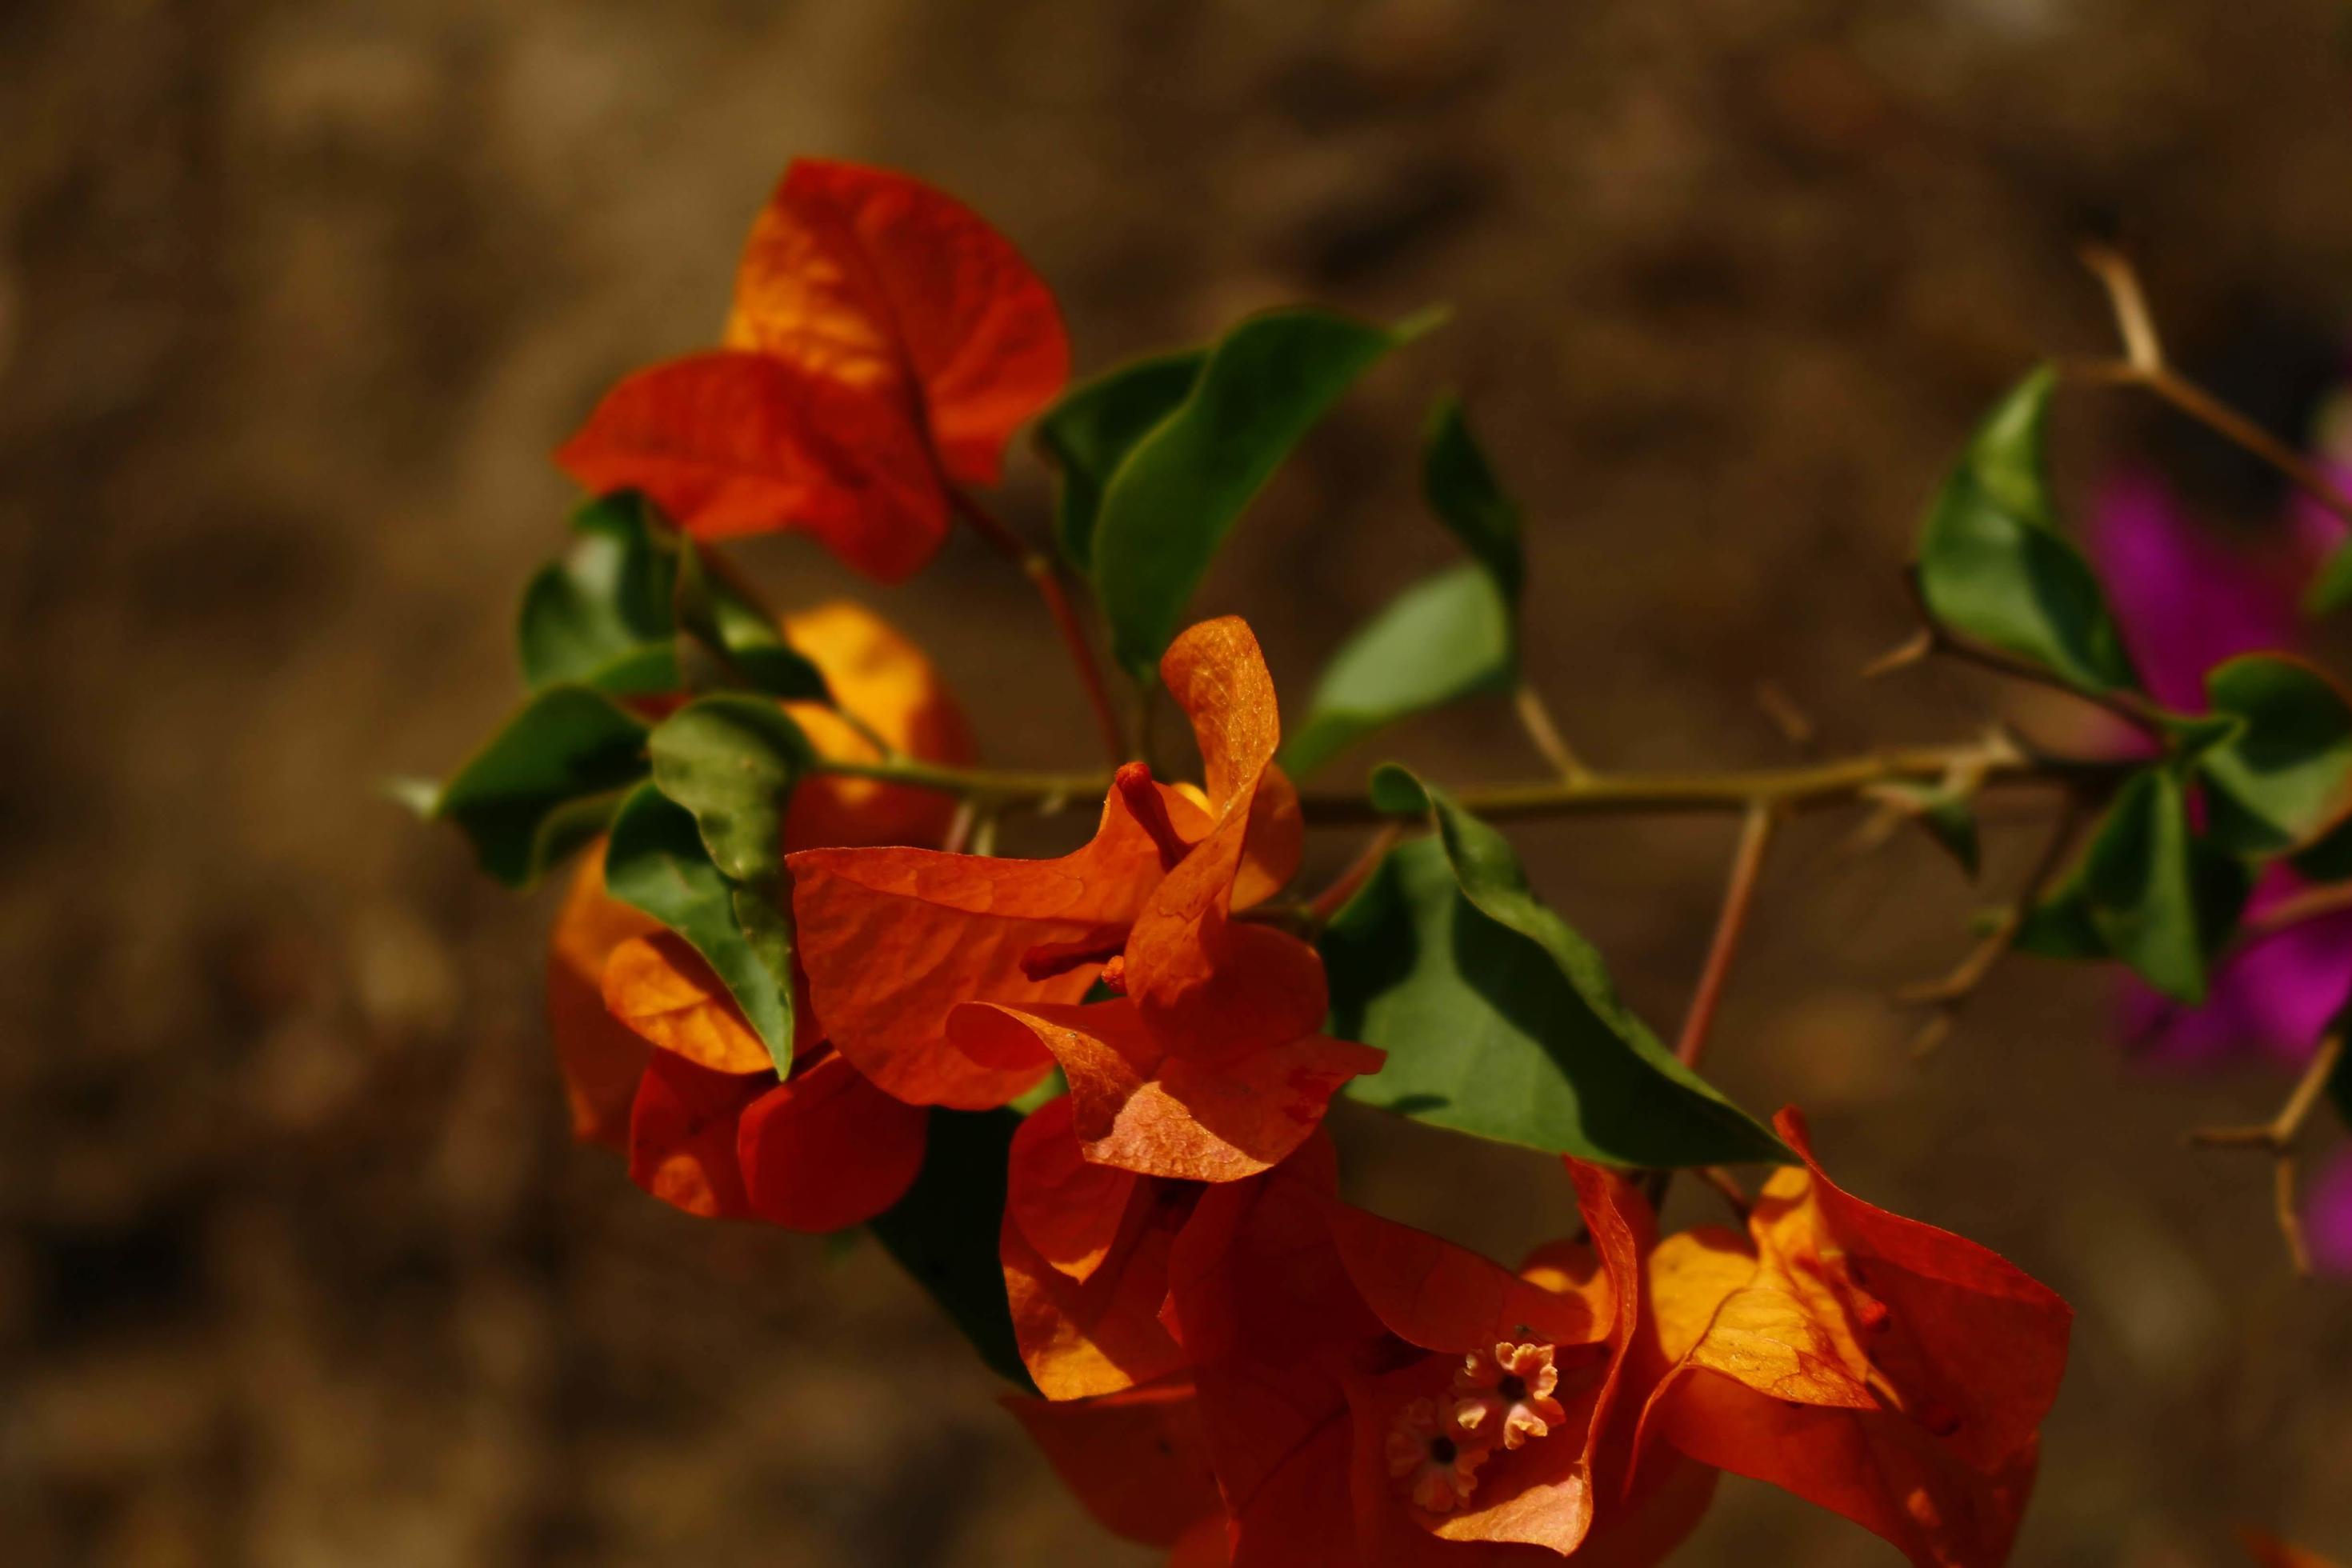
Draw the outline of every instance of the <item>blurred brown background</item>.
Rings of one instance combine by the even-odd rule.
[[[1773,762],[1790,752],[1752,695],[1769,676],[1820,718],[1827,745],[1965,733],[1995,698],[1976,678],[1933,671],[1865,688],[1853,672],[1908,628],[1895,571],[1922,498],[1974,414],[2038,352],[2101,352],[2109,329],[2071,246],[2115,227],[2141,244],[2162,320],[2184,357],[2278,429],[2294,428],[2335,359],[2352,289],[2352,17],[2336,0],[1827,0],[1125,4],[1062,0],[299,5],[218,0],[16,0],[0,10],[0,1552],[11,1565],[1141,1563],[1085,1521],[992,1405],[993,1388],[878,1254],[676,1216],[570,1144],[537,1010],[544,900],[513,901],[371,790],[381,774],[445,769],[515,698],[509,609],[570,502],[544,454],[621,370],[711,340],[748,220],[789,155],[814,151],[907,166],[995,217],[1060,289],[1088,368],[1302,295],[1388,314],[1449,299],[1454,325],[1373,378],[1265,498],[1202,601],[1254,618],[1295,704],[1340,631],[1450,548],[1412,500],[1410,440],[1429,394],[1456,384],[1534,514],[1532,662],[1578,743],[1606,764]],[[1952,959],[1974,894],[1924,845],[1844,861],[1828,817],[1790,837],[1713,1055],[1748,1104],[1808,1103],[1829,1159],[1863,1193],[1996,1244],[2078,1304],[2078,1344],[2021,1563],[2218,1564],[2242,1520],[2352,1548],[2352,1289],[2291,1285],[2255,1169],[2180,1152],[2182,1127],[2270,1109],[2275,1080],[2145,1078],[2118,1061],[2096,977],[2020,963],[1938,1056],[1915,1062],[1884,993]],[[1704,947],[1730,828],[1695,822],[1542,827],[1520,835],[1548,894],[1600,942],[1653,1021],[1671,1023]],[[955,670],[995,762],[1054,763],[1083,752],[1082,712],[1020,582],[964,542],[880,604]],[[1558,1225],[1562,1197],[1540,1161],[1395,1138],[1344,1124],[1369,1201],[1499,1247]],[[2163,463],[2217,517],[2258,523],[2276,493],[2193,430],[2087,394],[2064,405],[2064,477],[2133,452]],[[1892,1554],[1844,1523],[1735,1482],[1686,1560],[1865,1565]],[[1522,775],[1535,766],[1499,708],[1418,730],[1402,748],[1452,779]],[[741,552],[786,603],[859,587],[794,540]],[[1035,527],[1045,492],[1025,458],[1007,509]]]

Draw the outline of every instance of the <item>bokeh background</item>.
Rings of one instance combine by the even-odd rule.
[[[2086,233],[2136,241],[2177,354],[2280,431],[2297,430],[2336,369],[2352,289],[2352,15],[2336,0],[1359,0],[264,4],[262,0],[13,0],[0,21],[0,1542],[25,1566],[1142,1563],[1089,1525],[993,1406],[994,1389],[878,1252],[688,1220],[643,1198],[607,1159],[571,1147],[537,1005],[546,900],[515,900],[372,791],[380,775],[446,769],[516,698],[509,610],[572,499],[544,455],[620,371],[712,339],[743,229],[788,156],[808,151],[899,164],[960,193],[1015,237],[1062,293],[1085,366],[1205,335],[1244,310],[1307,296],[1386,315],[1450,300],[1454,324],[1374,375],[1262,500],[1202,603],[1252,616],[1294,701],[1342,631],[1450,547],[1415,510],[1410,443],[1428,395],[1458,385],[1533,518],[1532,666],[1586,752],[1625,766],[1774,761],[1796,754],[1755,697],[1769,679],[1815,717],[1825,746],[1966,734],[2002,696],[1948,670],[1865,685],[1857,668],[1909,628],[1895,571],[1920,504],[1972,416],[2037,353],[2105,350],[2105,307],[2072,256]],[[2256,1167],[2181,1151],[2182,1128],[2269,1111],[2278,1079],[2147,1074],[2118,1055],[2099,977],[2020,962],[1926,1060],[1884,994],[1955,958],[1976,893],[1923,842],[1842,856],[1851,820],[1815,819],[1785,841],[1712,1058],[1748,1104],[1808,1103],[1830,1160],[1862,1193],[1995,1244],[2078,1304],[2078,1342],[2020,1563],[2223,1563],[2240,1521],[2352,1545],[2352,1289],[2288,1279]],[[1633,1001],[1669,1025],[1701,957],[1732,829],[1692,821],[1546,826],[1519,835],[1549,897],[1601,943]],[[1084,754],[1083,714],[1022,582],[964,541],[915,584],[874,596],[948,664],[997,763],[1051,763]],[[1542,1162],[1390,1133],[1354,1115],[1339,1130],[1368,1202],[1500,1248],[1559,1225],[1563,1198]],[[2221,525],[2262,527],[2277,490],[2194,429],[2090,393],[2064,404],[2061,475],[2078,492],[2111,464],[2153,462]],[[1840,1521],[1733,1482],[1686,1561],[1874,1564],[1892,1554]],[[1521,777],[1536,765],[1499,707],[1421,728],[1400,745],[1446,779]],[[783,603],[869,590],[788,539],[740,552]],[[1046,492],[1025,458],[1004,505],[1035,529]],[[2002,835],[1989,876],[2005,887],[2025,853]]]

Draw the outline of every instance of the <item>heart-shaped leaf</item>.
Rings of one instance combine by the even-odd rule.
[[[538,693],[438,791],[432,814],[457,826],[469,839],[485,871],[510,887],[528,887],[550,866],[596,836],[627,790],[646,775],[646,725],[598,691],[584,686],[555,684]]]
[[[650,915],[687,940],[709,963],[769,1050],[779,1075],[789,1073],[794,1047],[789,925],[764,888],[740,888],[724,876],[707,852],[694,816],[648,782],[630,794],[614,817],[606,853],[605,885],[609,895]],[[747,923],[742,900],[752,900]]]
[[[1305,777],[1349,745],[1402,719],[1472,696],[1509,689],[1517,668],[1510,608],[1483,565],[1465,563],[1409,587],[1340,647],[1315,688],[1305,721],[1281,749],[1280,764],[1293,777]]]
[[[1132,447],[1104,489],[1093,538],[1094,575],[1119,658],[1147,680],[1180,624],[1187,604],[1235,521],[1288,453],[1363,371],[1423,327],[1379,328],[1317,308],[1268,311],[1243,322],[1215,344],[1183,401]]]
[[[2025,379],[1979,427],[1929,510],[1917,549],[1917,583],[1927,612],[1940,626],[2039,665],[2083,690],[2100,691],[2137,686],[2137,678],[2096,577],[2080,552],[2061,533],[2045,469],[2043,432],[2055,374],[2045,366]]]
[[[1434,575],[1405,590],[1344,645],[1328,666],[1313,694],[1306,720],[1283,750],[1281,763],[1293,776],[1305,776],[1343,748],[1387,725],[1476,694],[1508,689],[1518,669],[1517,605],[1524,574],[1518,510],[1504,492],[1452,397],[1434,405],[1424,442],[1423,489],[1433,510],[1473,553],[1474,563]]]
[[[2352,704],[2331,678],[2308,663],[2282,656],[2258,653],[2231,659],[2207,673],[2208,698],[2214,713],[2240,721],[2231,734],[2205,751],[2197,764],[2207,790],[2209,834],[2217,844],[2238,854],[2266,856],[2294,851],[2317,840],[2342,820],[2352,795]]]
[[[698,640],[723,667],[728,681],[783,700],[834,703],[826,679],[814,663],[792,646],[773,620],[708,563],[692,540],[680,540],[674,595],[674,616],[678,629]]]
[[[1320,943],[1334,996],[1331,1033],[1385,1047],[1390,1061],[1379,1074],[1353,1080],[1347,1092],[1371,1104],[1480,1136],[1628,1166],[1659,1167],[1790,1159],[1783,1143],[1674,1058],[1619,1000],[1597,952],[1532,894],[1515,854],[1500,834],[1400,769],[1383,768],[1376,777],[1391,801],[1425,800],[1438,836],[1400,846],[1327,929]]]
[[[1139,359],[1070,390],[1039,419],[1034,432],[1039,451],[1061,474],[1055,517],[1056,536],[1065,557],[1081,572],[1092,572],[1095,531],[1104,492],[1117,468],[1135,445],[1185,401],[1207,357],[1207,351],[1195,348]]]
[[[563,559],[541,569],[525,591],[518,627],[519,650],[526,681],[534,691],[560,682],[581,683],[620,695],[672,692],[679,687],[673,647],[671,602],[677,563],[675,545],[650,516],[642,498],[624,492],[585,503],[575,511],[571,526],[578,539]]]
[[[692,814],[711,861],[729,880],[751,887],[772,883],[782,873],[781,822],[793,787],[817,761],[816,752],[801,729],[774,701],[749,695],[725,694],[698,699],[657,725],[647,741],[654,782],[666,796]]]
[[[2156,764],[2138,771],[2119,788],[2080,861],[2024,921],[2011,945],[2041,956],[2063,959],[2118,958],[2165,994],[2191,1005],[2204,1000],[2209,966],[2230,939],[2252,886],[2244,863],[2193,833],[2185,790],[2174,767]]]

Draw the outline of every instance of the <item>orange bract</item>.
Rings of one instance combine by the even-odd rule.
[[[1661,1352],[1674,1358],[1643,1417],[1643,1430],[1698,1461],[1769,1481],[1835,1510],[1895,1543],[1916,1564],[1971,1568],[2004,1562],[2036,1467],[2037,1427],[2056,1395],[2072,1313],[2053,1293],[1990,1251],[1948,1233],[1881,1211],[1837,1189],[1813,1163],[1801,1120],[1786,1110],[1775,1125],[1808,1163],[1769,1182],[1749,1224],[1754,1248],[1746,1264],[1724,1234],[1673,1238],[1654,1259]]]
[[[1024,1121],[1013,1138],[1008,1176],[1012,1190],[1000,1231],[1000,1252],[1015,1335],[1023,1358],[1041,1393],[1050,1399],[1076,1399],[1108,1394],[1168,1375],[1182,1367],[1184,1356],[1162,1321],[1171,1247],[1190,1209],[1190,1190],[1086,1164],[1071,1131],[1069,1100],[1053,1100]]]
[[[864,763],[882,761],[872,742],[841,716],[851,713],[885,743],[907,756],[937,765],[961,766],[974,760],[974,745],[968,721],[927,654],[881,618],[854,601],[835,601],[781,618],[785,639],[823,672],[840,711],[814,703],[791,702],[784,707],[822,756],[830,761]],[[783,845],[787,850],[829,846],[936,843],[946,835],[955,809],[954,799],[939,792],[841,775],[819,775],[803,780],[794,791],[783,822]]]
[[[1005,238],[965,205],[904,174],[844,162],[796,160],[755,222],[745,248],[725,337],[727,347],[754,351],[867,390],[913,410],[937,449],[940,467],[958,482],[994,484],[1010,436],[1058,393],[1070,371],[1066,336],[1050,291]]]
[[[1541,1563],[1574,1551],[1622,1564],[1654,1561],[1685,1534],[1707,1497],[1706,1472],[1673,1474],[1621,1502],[1617,1471],[1595,1478],[1604,1434],[1622,1434],[1621,1377],[1641,1322],[1638,1258],[1648,1222],[1639,1200],[1619,1177],[1569,1162],[1593,1241],[1590,1256],[1566,1260],[1556,1248],[1538,1276],[1573,1287],[1554,1291],[1442,1240],[1346,1206],[1288,1164],[1257,1180],[1209,1190],[1179,1243],[1171,1270],[1174,1317],[1200,1392],[1211,1451],[1231,1519],[1235,1563],[1311,1562],[1444,1564]],[[1550,1366],[1560,1420],[1513,1448],[1465,1424],[1456,1381],[1475,1354],[1493,1355],[1506,1342],[1515,1366]]]
[[[1266,928],[1234,926],[1226,918],[1237,884],[1263,894],[1279,887],[1297,868],[1296,797],[1271,767],[1272,685],[1248,628],[1231,619],[1192,628],[1171,648],[1164,666],[1211,765],[1207,811],[1187,791],[1153,784],[1140,768],[1122,769],[1089,844],[1055,860],[1017,860],[901,848],[805,850],[787,859],[812,1008],[828,1038],[884,1089],[911,1101],[974,1110],[1003,1103],[1035,1084],[1054,1059],[1044,1045],[998,1034],[984,1060],[956,1049],[948,1039],[950,1013],[968,1001],[1024,1008],[1077,1003],[1108,958],[1119,955],[1164,1050],[1216,1055],[1193,1041],[1267,1043],[1295,1039],[1318,1025],[1325,1006],[1319,963],[1302,942]],[[1205,1019],[1208,1035],[1192,1034],[1198,1005],[1212,998],[1235,1010]],[[1242,973],[1234,997],[1214,989],[1220,963]],[[1257,961],[1278,951],[1270,970]]]
[[[631,1108],[649,1047],[644,1037],[608,1013],[601,978],[609,957],[623,943],[662,929],[649,915],[609,897],[604,889],[604,847],[601,839],[584,853],[551,931],[547,964],[547,1002],[550,1028],[563,1079],[575,1138],[620,1150],[626,1148]]]
[[[951,512],[946,483],[994,483],[1008,437],[1056,395],[1068,375],[1067,341],[1051,294],[1004,238],[961,204],[904,175],[844,163],[803,160],[793,165],[753,226],[740,269],[723,350],[674,360],[625,378],[557,454],[558,463],[590,489],[641,489],[691,533],[705,539],[789,528],[809,531],[853,566],[884,581],[900,580],[928,561],[946,534]]]
[[[900,581],[927,563],[949,531],[949,509],[919,438],[902,412],[860,390],[758,354],[712,352],[675,359],[634,374],[616,385],[556,454],[558,464],[592,492],[640,489],[690,534],[710,541],[788,527],[811,533],[852,566],[885,583]]]
[[[1333,1093],[1350,1077],[1379,1070],[1384,1054],[1371,1047],[1311,1034],[1262,1049],[1229,1063],[1204,1063],[1170,1055],[1150,1035],[1133,1003],[1117,1000],[1086,1006],[1037,1005],[1027,1009],[970,1004],[952,1015],[950,1035],[973,1060],[1022,1059],[1041,1044],[1057,1059],[1069,1084],[1076,1133],[1086,1159],[1145,1175],[1199,1182],[1224,1182],[1256,1174],[1288,1156],[1319,1125]]]
[[[1087,1510],[1108,1530],[1123,1538],[1156,1545],[1172,1545],[1205,1523],[1213,1529],[1218,1552],[1205,1560],[1223,1563],[1222,1520],[1194,1391],[1189,1379],[1179,1377],[1095,1399],[1058,1403],[1008,1395],[1003,1401]]]
[[[650,1043],[712,1070],[730,1074],[756,1073],[772,1066],[772,1056],[706,962],[679,935],[665,930],[625,942],[609,956],[603,977],[604,1005],[611,1016]]]
[[[798,1067],[788,1082],[770,1088],[742,1111],[735,1151],[753,1217],[803,1233],[828,1233],[863,1223],[898,1202],[919,1173],[926,1145],[927,1112],[885,1095],[835,1054],[827,1054]]]

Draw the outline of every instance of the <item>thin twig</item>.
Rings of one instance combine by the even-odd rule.
[[[1924,637],[1927,652],[1969,664],[2018,681],[2048,689],[2105,710],[2147,734],[2162,739],[2167,734],[2164,710],[2140,693],[2126,687],[2100,691],[2074,686],[2049,668],[1959,635],[1938,623],[1928,608],[1916,572],[1905,579],[1923,621],[1921,631],[1910,642],[1873,662],[1864,674],[1881,674],[1918,661],[1913,651]]]
[[[2243,933],[2248,939],[2263,936],[2328,915],[2352,910],[2352,881],[2321,885],[2302,890],[2244,918]]]
[[[1923,1023],[1911,1042],[1915,1055],[1931,1052],[1948,1037],[1966,1005],[2011,950],[2019,931],[2056,879],[2089,812],[2080,795],[2070,797],[2018,894],[1995,925],[1952,970],[1939,979],[1898,991],[1897,1001],[1933,1007],[1936,1013]]]
[[[1695,1169],[1692,1174],[1723,1197],[1742,1226],[1746,1225],[1752,1212],[1754,1202],[1735,1176],[1719,1166],[1702,1166]]]
[[[1319,931],[1361,889],[1404,833],[1404,823],[1391,821],[1376,831],[1340,875],[1306,904],[1303,913],[1312,931]]]
[[[1867,752],[1782,768],[1643,773],[1590,773],[1580,781],[1549,780],[1462,788],[1449,792],[1459,805],[1492,822],[1593,816],[1742,813],[1757,804],[1789,810],[1832,806],[1864,798],[1873,785],[1899,779],[1943,779],[1956,767],[1982,767],[1985,788],[2061,787],[2082,793],[2121,777],[2131,763],[2027,754],[2004,742],[1974,742]],[[886,764],[819,761],[815,772],[870,778],[982,800],[1002,810],[1052,814],[1078,800],[1099,800],[1111,784],[1109,772],[1013,773],[945,767],[904,758]],[[1365,793],[1303,793],[1302,812],[1310,827],[1375,826],[1420,813],[1375,802]]]
[[[980,502],[962,489],[950,487],[949,494],[956,510],[987,542],[1033,582],[1075,667],[1099,730],[1106,753],[1114,766],[1127,759],[1128,752],[1115,705],[1090,642],[1064,586],[1059,571],[1053,559],[1025,543]]]
[[[2085,246],[2082,258],[2105,289],[2125,349],[2122,360],[2061,363],[2061,374],[2082,384],[2141,387],[2230,443],[2274,468],[2336,516],[2352,525],[2352,500],[2307,458],[2180,374],[2166,361],[2137,274],[2126,258],[2107,247]]]
[[[2196,1130],[2187,1136],[2192,1147],[2250,1150],[2269,1155],[2273,1166],[2273,1198],[2276,1218],[2296,1273],[2306,1278],[2313,1272],[2297,1202],[2296,1151],[2300,1137],[2344,1055],[2346,1037],[2339,1029],[2322,1039],[2279,1112],[2268,1123]]]
[[[1522,680],[1514,693],[1514,706],[1520,723],[1535,748],[1562,779],[1572,782],[1590,777],[1590,773],[1566,741],[1538,689],[1532,683]]]
[[[1755,804],[1747,812],[1713,939],[1677,1042],[1676,1057],[1685,1066],[1695,1067],[1703,1055],[1722,995],[1748,924],[1779,813],[1768,805]]]

